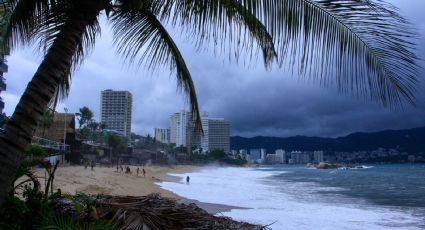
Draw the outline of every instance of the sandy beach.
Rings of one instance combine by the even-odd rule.
[[[193,171],[195,169],[191,166],[179,166],[168,167],[154,166],[144,167],[147,176],[143,177],[142,172],[143,167],[139,167],[140,172],[137,177],[136,172],[137,166],[130,166],[132,174],[126,174],[122,172],[117,172],[116,168],[100,167],[95,167],[92,171],[89,166],[86,170],[83,166],[70,166],[58,167],[58,168],[55,174],[54,185],[54,190],[60,188],[63,193],[75,194],[77,192],[83,192],[87,194],[123,195],[138,196],[147,195],[151,193],[158,193],[166,197],[180,199],[180,197],[169,191],[160,188],[155,182],[164,181],[178,181],[180,178],[168,176],[167,173],[181,173]],[[40,183],[44,184],[44,169],[37,169],[36,174],[40,179]]]
[[[146,177],[142,175],[142,167],[138,166],[141,171],[137,177],[136,172],[137,166],[130,166],[132,174],[126,174],[122,172],[117,172],[116,168],[100,167],[95,167],[93,171],[89,167],[86,169],[82,166],[67,166],[59,167],[55,173],[54,186],[54,190],[60,188],[63,193],[74,194],[78,192],[83,192],[87,194],[93,194],[141,196],[147,195],[153,193],[158,193],[162,196],[175,199],[180,202],[185,203],[195,203],[200,207],[211,213],[217,213],[227,211],[236,207],[215,204],[205,203],[181,197],[170,191],[161,188],[155,182],[167,181],[172,182],[178,182],[182,178],[168,175],[168,173],[183,173],[201,169],[197,167],[186,165],[175,165],[173,166],[148,166],[143,168],[146,170]],[[37,175],[40,179],[40,183],[44,187],[45,170],[40,168],[35,170]]]

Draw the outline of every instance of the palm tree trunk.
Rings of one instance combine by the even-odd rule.
[[[82,39],[83,34],[87,26],[96,19],[100,11],[99,7],[94,8],[92,3],[89,8],[83,8],[71,15],[65,23],[36,72],[32,79],[28,85],[3,133],[0,133],[0,204],[2,204],[9,190],[18,168],[22,161],[23,152],[30,143],[37,125],[47,108],[49,102],[51,101],[65,71],[71,68],[73,58]]]

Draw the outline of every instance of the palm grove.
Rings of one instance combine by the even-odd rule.
[[[11,13],[3,17],[6,25],[2,35],[3,46],[13,49],[19,46],[39,43],[39,47],[47,47],[44,57],[22,96],[13,114],[0,135],[0,204],[7,196],[19,165],[23,160],[25,150],[29,144],[35,129],[49,106],[66,97],[69,92],[71,77],[78,65],[82,63],[87,54],[94,45],[102,28],[99,24],[99,15],[106,15],[108,22],[112,24],[114,40],[118,55],[128,62],[154,69],[164,67],[174,72],[179,87],[187,96],[199,128],[200,124],[199,110],[194,84],[183,57],[166,28],[171,27],[192,39],[196,48],[213,46],[219,51],[232,53],[234,59],[245,58],[254,60],[260,55],[267,68],[288,68],[297,71],[299,76],[314,80],[325,86],[336,86],[342,92],[362,96],[380,102],[386,106],[397,106],[404,102],[413,103],[415,86],[417,79],[417,58],[414,52],[415,36],[409,24],[392,6],[380,1],[364,0],[201,0],[92,0],[9,0],[2,3]]]

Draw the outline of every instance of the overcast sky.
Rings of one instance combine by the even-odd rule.
[[[395,111],[384,108],[375,103],[339,94],[332,88],[322,88],[316,84],[300,81],[283,70],[266,71],[260,63],[249,68],[241,64],[229,63],[227,57],[215,57],[211,51],[195,52],[191,42],[178,37],[176,41],[192,73],[198,94],[201,111],[206,111],[213,117],[222,117],[231,121],[231,134],[249,137],[260,135],[267,136],[286,136],[301,135],[334,137],[360,131],[364,132],[425,126],[425,94],[424,71],[422,71],[417,92],[416,107],[406,105],[403,111]],[[127,68],[115,54],[110,29],[103,25],[101,37],[97,41],[95,50],[85,61],[82,67],[74,74],[70,97],[57,108],[62,112],[64,107],[75,113],[80,107],[87,106],[94,111],[95,117],[99,121],[100,99],[100,91],[105,89],[128,90],[133,94],[133,112],[132,131],[139,134],[152,134],[155,127],[169,127],[169,116],[185,107],[185,98],[176,89],[176,82],[167,69],[150,72],[145,71],[141,68]],[[21,95],[40,62],[40,56],[30,48],[22,48],[14,51],[8,59],[9,71],[5,76],[7,80],[7,91],[2,93],[6,103],[5,113],[11,115]],[[423,60],[425,56],[425,0],[391,0],[414,25],[421,37],[417,53]],[[421,61],[421,67],[425,66]]]

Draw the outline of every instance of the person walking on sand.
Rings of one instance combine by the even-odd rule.
[[[137,178],[139,174],[139,168],[137,166],[136,172]]]
[[[146,172],[144,168],[142,170],[143,176],[145,179]]]
[[[94,161],[92,159],[91,164],[91,169],[93,172],[94,168]]]

